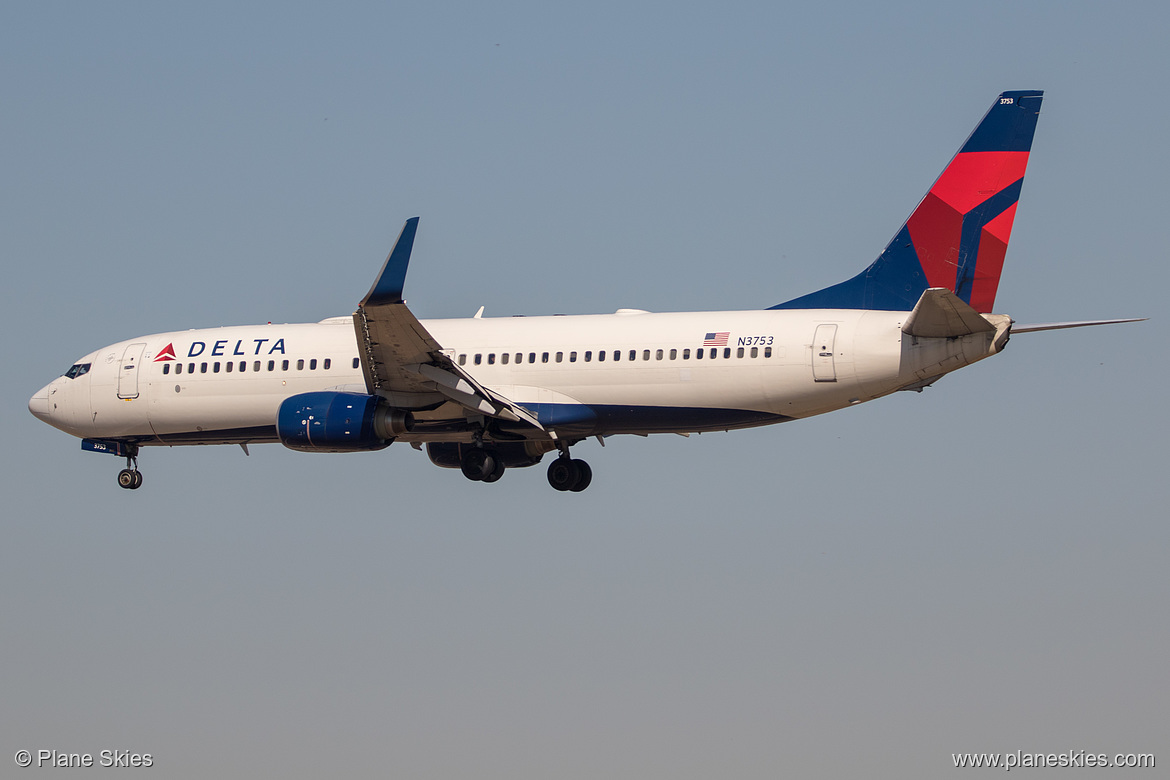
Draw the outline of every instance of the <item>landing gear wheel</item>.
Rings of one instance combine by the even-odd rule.
[[[568,458],[560,457],[550,463],[547,472],[547,476],[550,486],[559,491],[568,491],[576,482],[578,471],[574,461]]]
[[[588,463],[582,460],[574,460],[573,463],[577,465],[578,473],[577,480],[569,490],[573,492],[579,492],[583,491],[591,484],[592,476],[592,470]]]
[[[125,489],[136,489],[140,487],[142,483],[142,476],[141,472],[127,468],[120,471],[117,477],[118,485]]]
[[[124,489],[137,489],[141,486],[143,479],[141,472],[139,472],[137,459],[138,449],[138,445],[134,443],[126,443],[126,468],[120,471],[117,477],[118,485]]]
[[[482,481],[493,482],[499,479],[503,472],[503,465],[498,455],[490,450],[476,447],[465,452],[461,460],[461,470],[465,477],[473,481]]]
[[[497,456],[493,456],[493,460],[495,461],[495,468],[489,476],[483,478],[482,481],[486,483],[493,483],[499,480],[503,475],[505,470],[505,466],[502,460]]]
[[[592,476],[592,470],[585,461],[572,459],[565,457],[561,457],[549,464],[547,475],[549,483],[555,490],[578,492],[585,490],[591,482]]]

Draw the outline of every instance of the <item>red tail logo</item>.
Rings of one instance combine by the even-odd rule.
[[[173,347],[173,343],[170,343],[161,350],[155,358],[153,362],[159,362],[176,360],[176,356]]]

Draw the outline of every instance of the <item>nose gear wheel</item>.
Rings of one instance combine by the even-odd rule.
[[[119,472],[117,476],[117,480],[120,487],[125,489],[135,490],[142,486],[143,478],[142,473],[138,470],[137,459],[137,445],[130,444],[126,459],[127,463],[127,467]]]

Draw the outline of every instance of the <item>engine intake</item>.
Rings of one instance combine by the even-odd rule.
[[[322,391],[291,396],[281,403],[277,417],[277,433],[282,443],[291,449],[308,452],[349,452],[378,450],[386,447],[398,436],[410,431],[414,424],[412,412],[389,406],[380,396],[351,393]]]

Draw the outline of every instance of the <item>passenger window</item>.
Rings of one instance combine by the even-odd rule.
[[[311,370],[316,370],[317,366],[317,359],[310,359],[309,368]]]
[[[164,375],[169,374],[170,365],[169,361],[168,363],[164,363],[163,370],[162,374],[163,373]]]
[[[296,365],[296,369],[299,370],[303,370],[304,368],[305,363],[304,359],[298,359]]]
[[[700,348],[699,347],[696,351],[695,356],[697,360],[703,358],[704,356],[704,349]]]
[[[656,360],[662,360],[664,356],[664,351],[661,349],[657,349],[656,352],[655,356]]]
[[[220,362],[216,361],[213,365],[213,373],[219,373],[220,371]]]
[[[473,361],[475,365],[480,365],[482,362],[482,353],[477,353],[474,357]]]
[[[200,373],[207,373],[208,367],[208,363],[204,362],[200,364]]]
[[[557,363],[559,363],[563,361],[563,352],[557,352],[556,355],[555,359]]]
[[[247,368],[247,362],[245,361],[240,361],[239,364],[239,371],[241,372],[245,372]]]
[[[549,361],[549,354],[548,352],[544,352],[543,354],[542,352],[542,363],[548,363]]]
[[[523,353],[515,353],[514,360],[515,364],[521,364],[523,361]]]
[[[758,356],[758,347],[753,346],[750,351],[750,357],[753,358],[757,358]]]
[[[505,365],[509,363],[509,359],[510,357],[509,353],[501,353],[501,363]]]
[[[261,361],[254,361],[253,366],[253,371],[258,372],[262,371],[261,370]]]
[[[528,360],[529,363],[535,363],[536,361],[536,353],[529,353]]]
[[[643,360],[646,361],[650,360],[650,351],[650,349],[643,350]]]
[[[323,369],[328,371],[331,367],[331,359],[327,358],[323,360]]]
[[[463,366],[466,364],[466,359],[467,357],[466,352],[458,355],[458,365]]]
[[[584,356],[584,361],[587,362],[591,362],[592,358],[592,351],[585,351]]]
[[[731,356],[731,349],[732,348],[728,347],[724,349],[724,353],[723,357],[728,360]]]
[[[670,352],[670,360],[674,360],[677,359],[677,349],[671,349]]]
[[[281,361],[281,371],[285,371],[289,370],[289,360],[286,359]]]
[[[193,363],[189,363],[187,369],[188,373],[194,373],[195,371],[195,364]]]
[[[183,364],[179,363],[175,363],[175,373],[178,374],[182,374]]]
[[[690,349],[684,349],[682,355],[683,360],[687,360],[690,359]]]
[[[743,358],[745,353],[744,348],[742,347],[738,347],[737,350],[737,358]]]
[[[575,351],[571,351],[570,353],[569,362],[576,362],[577,358],[577,352]]]
[[[487,361],[489,365],[494,365],[496,361],[496,353],[489,353],[488,356],[488,361]]]
[[[628,360],[632,361],[636,360],[637,354],[637,350],[629,349]]]
[[[270,372],[275,370],[275,361],[273,360],[269,360],[267,364],[267,370]]]
[[[358,369],[360,365],[360,359],[359,357],[355,357],[354,359],[353,357],[352,365],[353,369]]]
[[[599,351],[598,352],[598,358],[599,362],[601,362],[605,361],[606,350],[601,350]]]
[[[772,346],[765,347],[764,353],[764,357],[767,358],[771,358],[772,356],[772,348]]]
[[[225,363],[225,371],[229,373],[233,371],[234,363],[230,361]]]

